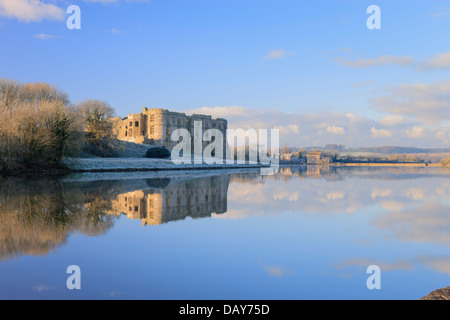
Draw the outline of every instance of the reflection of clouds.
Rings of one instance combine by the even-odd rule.
[[[441,257],[431,256],[425,255],[427,256],[422,256],[418,257],[418,260],[425,266],[436,271],[450,275],[450,258],[446,257]]]
[[[212,214],[212,218],[223,219],[240,219],[247,218],[253,216],[259,216],[264,214],[264,213],[258,210],[256,210],[252,212],[248,212],[248,210],[244,209],[231,209],[226,212],[226,214]]]
[[[389,211],[396,211],[401,210],[404,208],[404,204],[401,202],[392,200],[388,200],[386,201],[382,201],[380,202],[380,206]]]
[[[276,200],[282,200],[293,201],[297,201],[299,196],[298,197],[298,192],[287,191],[284,191],[274,194],[273,199]]]
[[[407,197],[411,198],[415,200],[423,200],[424,198],[424,191],[420,188],[411,188],[406,191],[406,193]]]
[[[229,189],[228,198],[230,202],[236,201],[241,202],[246,202],[250,201],[255,204],[266,201],[265,194],[267,190],[264,184],[253,184],[250,186],[246,184],[234,183],[236,184],[232,184],[233,187]]]
[[[120,291],[116,291],[118,290],[109,292],[109,296],[110,298],[114,298],[118,296],[119,294],[120,296]]]
[[[424,171],[411,168],[401,168],[398,173],[392,168],[381,171],[378,176],[374,176],[374,172],[364,169],[328,169],[328,173],[321,172],[321,178],[313,179],[308,177],[305,169],[282,167],[278,175],[264,178],[256,177],[250,180],[232,178],[228,197],[231,206],[248,212],[247,215],[274,215],[284,212],[318,212],[330,214],[353,214],[365,208],[378,205],[389,211],[400,211],[411,205],[411,199],[416,199],[415,205],[420,205],[425,199],[439,201],[446,195],[450,196],[448,185],[431,175],[425,179],[417,179],[418,174],[424,176]],[[389,180],[384,179],[387,172],[391,175]]]
[[[437,202],[424,202],[421,206],[414,210],[393,212],[378,217],[374,220],[374,224],[377,228],[391,231],[400,241],[410,241],[429,242],[446,245],[450,245],[450,221],[449,208]]]
[[[299,214],[306,215],[313,213],[340,215],[358,214],[368,209],[377,210],[369,226],[376,227],[375,231],[385,231],[402,241],[411,241],[430,242],[449,245],[450,225],[450,215],[446,215],[450,205],[450,184],[443,177],[439,171],[428,171],[423,169],[401,168],[397,174],[394,169],[375,171],[380,173],[375,177],[373,171],[364,168],[360,169],[329,169],[329,174],[321,174],[322,178],[316,179],[308,178],[306,170],[295,168],[283,168],[283,172],[289,175],[280,174],[273,177],[256,177],[250,181],[233,179],[229,188],[229,201],[228,212],[220,218],[238,219],[239,218],[277,215],[284,212],[295,212]],[[389,180],[385,180],[387,172],[389,173]]]
[[[348,267],[359,267],[366,268],[371,265],[378,265],[382,271],[407,271],[414,270],[417,265],[442,273],[450,275],[450,257],[435,256],[427,255],[421,255],[410,258],[412,259],[401,260],[392,262],[380,261],[379,259],[359,258],[355,258],[349,259],[342,261],[334,267],[342,270]]]
[[[386,197],[391,195],[392,193],[392,189],[387,189],[373,188],[371,196],[372,199],[376,199],[378,197]]]
[[[45,285],[39,285],[32,287],[33,292],[34,291],[41,292],[49,290],[53,289],[52,288],[52,287]]]
[[[329,200],[339,200],[344,198],[345,197],[345,193],[342,191],[335,191],[326,194],[326,198]]]
[[[353,186],[345,184],[337,188],[334,183],[329,183],[323,179],[314,180],[310,179],[302,179],[295,177],[284,176],[282,180],[276,178],[264,180],[264,183],[250,185],[243,182],[238,183],[234,182],[230,184],[228,197],[230,205],[228,212],[225,216],[228,216],[233,207],[241,209],[245,208],[249,215],[254,216],[256,211],[262,215],[273,215],[288,211],[295,212],[318,212],[337,213],[346,212],[349,207],[354,211],[365,206],[364,201],[357,196],[352,190]]]
[[[412,262],[406,260],[402,261],[390,262],[385,262],[374,260],[367,258],[353,258],[351,259],[345,260],[336,265],[336,268],[340,269],[344,269],[345,267],[349,267],[353,266],[362,267],[366,268],[371,265],[378,265],[382,271],[412,270],[414,267]]]
[[[290,270],[282,267],[276,266],[263,266],[264,270],[270,275],[274,277],[281,277],[293,274],[294,273]]]
[[[444,183],[435,189],[437,195],[441,196],[450,195],[450,188],[449,183],[446,182]]]

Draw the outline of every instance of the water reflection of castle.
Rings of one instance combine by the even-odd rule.
[[[147,180],[148,189],[146,188],[120,194],[112,201],[112,209],[109,213],[115,215],[125,214],[130,219],[141,219],[143,225],[157,225],[172,221],[181,220],[187,217],[196,218],[211,217],[212,213],[221,214],[227,212],[227,194],[230,177],[229,175],[222,175],[192,180],[180,181],[171,181],[168,179],[155,179]]]

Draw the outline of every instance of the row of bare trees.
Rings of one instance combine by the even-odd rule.
[[[112,124],[109,118],[113,116],[114,110],[106,103],[95,100],[89,100],[77,105],[70,104],[67,94],[56,87],[45,83],[22,83],[12,80],[0,79],[0,171],[15,171],[32,167],[59,166],[62,156],[75,156],[81,152],[86,145],[94,145],[101,149],[102,141],[112,138]]]

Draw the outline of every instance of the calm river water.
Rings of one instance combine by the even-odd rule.
[[[76,174],[56,179],[42,179],[0,178],[0,299],[327,299],[418,299],[436,289],[450,285],[450,170],[437,168],[345,168],[282,167],[276,176],[261,176],[258,170],[131,173]],[[75,264],[81,269],[81,290],[68,290],[66,268]],[[366,285],[369,265],[379,265],[381,272],[381,290],[369,290]]]

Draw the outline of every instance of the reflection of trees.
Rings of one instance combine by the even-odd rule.
[[[85,207],[86,209],[80,212],[77,223],[78,229],[84,234],[93,236],[100,235],[104,233],[113,226],[113,222],[110,216],[104,213],[111,208],[111,199],[105,199],[98,193],[91,194],[86,194]]]
[[[44,255],[58,246],[64,244],[69,234],[73,232],[78,232],[88,235],[97,235],[103,233],[113,226],[113,217],[105,215],[104,211],[109,209],[110,201],[105,200],[97,193],[84,194],[81,189],[65,190],[62,184],[56,180],[31,180],[15,178],[0,178],[0,259],[10,259],[15,256],[22,255]]]

